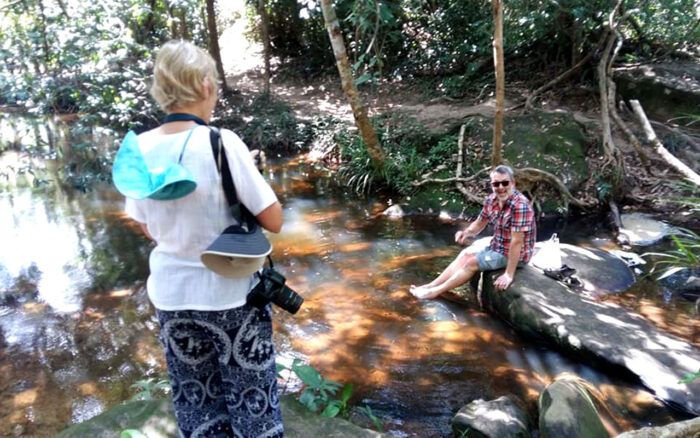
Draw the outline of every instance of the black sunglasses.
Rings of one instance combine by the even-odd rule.
[[[504,187],[507,187],[510,183],[509,179],[504,181],[499,181],[491,182],[491,186],[495,188],[496,188],[500,185]]]

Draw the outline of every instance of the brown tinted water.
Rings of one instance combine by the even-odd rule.
[[[353,405],[370,407],[386,430],[397,436],[426,437],[450,436],[449,420],[466,402],[513,394],[531,403],[553,378],[563,373],[578,375],[592,383],[606,407],[606,425],[613,432],[686,418],[660,404],[643,388],[599,364],[584,364],[516,334],[508,325],[481,310],[475,299],[463,306],[443,299],[424,302],[415,300],[407,291],[410,284],[426,282],[446,265],[459,249],[450,243],[459,223],[443,222],[432,216],[391,219],[376,214],[388,206],[387,200],[358,200],[332,189],[333,182],[313,167],[296,162],[277,167],[268,174],[284,206],[285,224],[280,235],[271,236],[277,266],[306,301],[296,316],[275,308],[278,360],[289,365],[295,357],[313,365],[328,379],[354,383]],[[51,185],[40,191],[15,189],[0,194],[2,242],[0,253],[0,436],[52,436],[71,423],[83,421],[133,396],[131,383],[163,374],[164,362],[156,337],[158,328],[143,288],[150,245],[121,212],[122,200],[112,189],[95,190],[86,195],[69,193]],[[690,317],[692,305],[647,279],[624,294],[605,297],[642,313],[661,327],[697,343],[698,323]],[[539,227],[542,239],[553,231],[565,231],[566,241],[607,248],[613,247],[604,223],[599,220],[544,221]],[[363,426],[372,427],[370,419],[356,412],[350,418]],[[299,389],[299,382],[291,379],[280,383],[288,391]]]

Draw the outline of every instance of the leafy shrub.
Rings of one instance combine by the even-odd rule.
[[[347,419],[350,413],[349,401],[352,396],[354,388],[352,383],[342,384],[322,377],[320,373],[312,365],[303,365],[299,359],[294,359],[291,369],[277,362],[276,366],[278,375],[285,370],[293,372],[305,385],[297,400],[313,412],[318,413],[323,417],[330,418],[340,416]],[[373,413],[369,405],[356,408],[360,412],[367,416],[374,424],[378,431],[382,432],[382,423]],[[333,398],[340,389],[340,399]]]

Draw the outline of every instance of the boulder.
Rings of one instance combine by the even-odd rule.
[[[514,281],[506,291],[496,291],[492,283],[504,270],[485,272],[482,284],[481,299],[484,308],[500,316],[523,334],[542,339],[589,361],[599,366],[616,366],[633,374],[661,400],[679,409],[695,415],[700,415],[700,379],[690,383],[680,383],[679,379],[700,369],[700,350],[687,342],[662,331],[641,316],[614,304],[590,299],[543,274],[529,266],[517,270]],[[593,274],[599,262],[592,259],[584,260]]]
[[[625,66],[615,68],[614,78],[617,85],[617,91],[625,100],[638,99],[650,117],[665,120],[676,117],[683,117],[697,112],[697,108],[700,107],[700,65],[696,62],[675,62]]]
[[[557,176],[569,190],[573,191],[579,188],[589,177],[585,155],[590,143],[583,128],[570,113],[557,113],[536,111],[532,113],[520,115],[508,115],[504,117],[503,150],[503,158],[517,168],[535,168],[549,172]],[[482,148],[490,152],[493,133],[493,124],[492,119],[478,118],[471,118],[472,124],[468,139],[473,143],[469,148]],[[518,187],[521,191],[530,189],[520,180]]]
[[[614,254],[598,248],[579,247],[574,245],[558,243],[562,263],[576,270],[574,275],[582,282],[584,291],[589,294],[598,296],[610,293],[617,293],[625,291],[635,283],[636,279],[626,262]],[[471,245],[466,251],[475,252],[488,245],[490,238],[480,239],[473,244],[474,250]],[[532,263],[546,242],[536,242]]]
[[[633,273],[625,262],[615,255],[603,250],[595,248],[587,248],[566,244],[560,244],[560,250],[562,254],[562,262],[572,268],[576,269],[575,275],[582,281],[584,290],[594,295],[601,295],[607,293],[617,293],[625,291],[634,284],[636,280]]]
[[[696,301],[700,296],[700,269],[684,269],[662,279],[660,283],[665,287],[684,298],[690,301]]]
[[[539,419],[539,430],[541,438],[558,438],[565,437],[588,438],[600,438],[609,436],[600,418],[590,395],[583,385],[577,379],[565,378],[557,380],[545,388],[538,399]]]
[[[95,437],[108,438],[112,437],[119,438],[121,430],[130,429],[136,429],[141,431],[149,437],[156,438],[177,436],[178,432],[172,401],[168,399],[156,399],[144,401],[133,401],[118,405],[87,421],[75,425],[61,432],[57,438],[88,438]]]
[[[675,232],[675,228],[663,222],[658,221],[643,213],[621,214],[622,228],[618,231],[625,234],[629,239],[631,245],[644,246],[651,245],[660,241],[665,237]]]
[[[688,420],[669,424],[664,426],[656,427],[647,427],[637,430],[623,433],[616,436],[616,438],[679,438],[698,437],[700,434],[700,417],[699,417]]]
[[[174,408],[170,399],[155,399],[146,401],[132,401],[117,406],[85,422],[72,426],[59,434],[57,438],[91,438],[95,437],[108,438],[112,437],[119,438],[120,432],[126,429],[134,429],[142,431],[150,438],[163,438],[177,436],[177,427],[174,415]],[[362,428],[340,418],[324,418],[310,411],[288,393],[280,398],[284,428],[286,437],[291,438],[324,437],[347,438],[369,438],[382,437],[382,434]]]
[[[464,436],[480,438],[530,438],[528,420],[525,412],[506,395],[491,401],[475,400],[461,408],[451,421],[455,436]]]
[[[285,431],[285,437],[292,438],[324,437],[345,438],[378,438],[386,435],[371,430],[362,428],[354,424],[340,418],[326,418],[322,417],[318,414],[312,412],[294,398],[294,396],[289,394],[281,397],[282,405],[282,414]]]

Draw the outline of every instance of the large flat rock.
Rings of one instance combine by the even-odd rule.
[[[493,280],[504,271],[485,272],[482,294],[482,302],[485,308],[499,315],[522,333],[544,339],[564,349],[586,357],[603,366],[612,364],[626,369],[638,377],[659,399],[676,408],[696,415],[700,415],[700,379],[687,384],[679,383],[681,378],[700,369],[700,350],[683,340],[661,331],[641,316],[628,311],[616,305],[587,298],[556,281],[545,276],[538,270],[529,266],[517,271],[513,284],[505,291],[496,291],[493,286]]]

